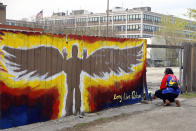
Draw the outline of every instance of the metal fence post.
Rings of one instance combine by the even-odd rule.
[[[180,48],[179,53],[179,77],[180,85],[180,89],[182,86],[182,48]]]

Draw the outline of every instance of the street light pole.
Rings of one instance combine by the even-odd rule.
[[[109,0],[107,0],[107,12],[106,10],[107,18],[107,24],[106,33],[106,37],[108,37],[108,24],[109,12]]]

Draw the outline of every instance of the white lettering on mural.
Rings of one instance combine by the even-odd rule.
[[[122,102],[122,95],[120,95],[114,94],[114,96],[113,100],[119,100],[119,102]]]
[[[117,100],[121,103],[123,101],[129,100],[132,99],[141,98],[141,95],[134,91],[130,92],[132,93],[124,93],[120,95],[114,94],[113,100]]]

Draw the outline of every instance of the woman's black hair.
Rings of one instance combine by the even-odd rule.
[[[174,74],[171,68],[166,68],[164,73],[167,74]]]

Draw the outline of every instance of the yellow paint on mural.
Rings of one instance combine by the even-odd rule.
[[[39,46],[43,45],[48,46],[52,46],[56,47],[59,51],[61,54],[64,47],[66,50],[68,54],[67,58],[71,58],[71,51],[72,45],[78,45],[78,57],[81,58],[83,49],[86,49],[88,53],[88,56],[93,52],[98,49],[106,46],[109,47],[114,47],[122,49],[123,48],[135,46],[139,45],[143,42],[145,43],[143,51],[144,49],[143,55],[145,56],[146,52],[146,41],[141,39],[142,40],[130,40],[123,43],[111,41],[97,41],[93,43],[94,44],[68,38],[68,45],[66,42],[66,37],[60,38],[45,34],[39,35],[27,35],[22,33],[18,33],[4,32],[5,36],[0,36],[4,39],[0,41],[0,47],[4,46],[4,45],[15,48],[21,48],[28,49]],[[66,91],[65,83],[66,81],[65,76],[63,73],[60,75],[56,77],[52,77],[51,79],[47,80],[39,80],[38,78],[33,80],[24,80],[26,79],[15,81],[12,79],[16,76],[14,76],[6,72],[0,72],[0,80],[6,82],[4,83],[10,87],[15,88],[19,87],[23,88],[28,86],[35,90],[43,88],[48,89],[53,87],[57,87],[58,90],[60,95],[59,98],[60,102],[59,109],[60,111],[58,116],[59,118],[62,114],[62,110],[64,110],[63,104]],[[144,66],[144,64],[142,64],[132,68],[136,71],[130,74],[123,73],[121,76],[117,76],[113,74],[108,76],[106,79],[101,79],[99,78],[93,79],[85,74],[84,76],[82,85],[84,85],[83,89],[82,100],[83,105],[85,113],[90,111],[88,100],[89,93],[86,89],[90,86],[97,86],[101,83],[104,87],[108,87],[109,89],[109,86],[114,84],[114,81],[128,80],[132,80],[136,74],[137,72],[142,70]],[[1,60],[0,64],[3,68],[3,69],[7,70],[5,66],[1,63],[5,61],[3,59],[3,55],[4,54],[0,55]],[[140,60],[144,63],[144,62],[146,58],[144,57]]]
[[[83,91],[84,89],[82,96],[83,94],[83,98],[84,110],[86,112],[90,112],[90,109],[88,101],[89,101],[88,99],[89,95],[87,89],[88,87],[92,86],[96,87],[101,84],[102,85],[107,88],[108,88],[115,83],[113,82],[119,82],[122,80],[124,80],[125,81],[134,79],[136,74],[143,69],[144,65],[145,57],[141,57],[143,58],[141,60],[143,64],[133,67],[134,71],[135,70],[133,73],[129,74],[124,73],[120,76],[116,76],[115,74],[110,75],[107,79],[103,79],[99,78],[95,79],[90,78],[92,77],[84,76],[83,86],[84,84]],[[89,54],[94,51],[100,48],[105,46],[110,47],[117,47],[121,49],[121,48],[132,47],[137,46],[143,43],[144,42],[143,52],[143,56],[145,56],[146,52],[146,41],[142,39],[135,41],[133,40],[127,41],[123,43],[117,42],[112,42],[108,41],[106,42],[100,41],[96,42],[93,44],[84,43],[84,48],[86,48],[88,53]]]
[[[38,78],[33,80],[28,80],[24,79],[15,81],[14,78],[15,76],[12,75],[6,72],[0,72],[0,80],[2,81],[8,86],[12,88],[16,88],[20,87],[21,88],[30,87],[34,90],[44,89],[48,89],[54,87],[56,87],[58,90],[60,95],[58,99],[59,99],[60,103],[59,108],[60,111],[58,117],[61,117],[62,113],[62,110],[64,110],[63,106],[64,100],[64,96],[66,92],[65,89],[65,76],[66,75],[62,74],[56,77],[54,77],[48,80],[39,80]],[[61,39],[52,37],[48,35],[30,35],[28,36],[24,34],[20,33],[14,34],[16,33],[6,32],[4,36],[0,36],[4,39],[0,41],[0,47],[4,46],[4,45],[15,48],[23,48],[27,49],[35,47],[42,45],[51,46],[53,46],[61,50],[64,48],[65,42]],[[4,62],[3,57],[3,55],[1,55],[1,60],[0,65],[4,65],[1,63]],[[3,66],[5,70],[8,70],[4,67],[6,66]]]

